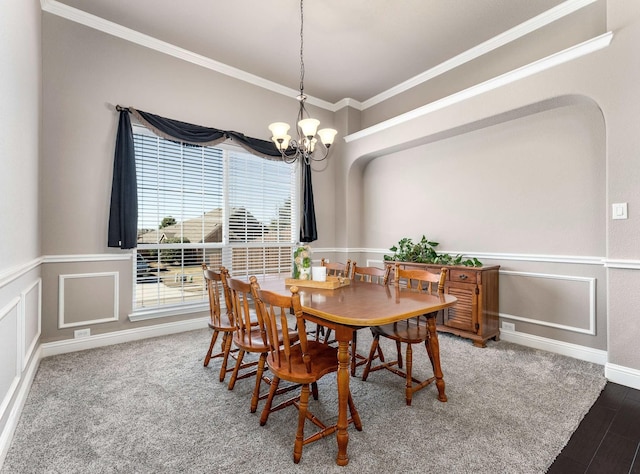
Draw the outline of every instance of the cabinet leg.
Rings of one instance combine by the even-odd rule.
[[[484,340],[475,340],[474,339],[473,344],[475,347],[484,348],[486,347],[486,341]]]

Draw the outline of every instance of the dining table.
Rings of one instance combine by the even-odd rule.
[[[348,423],[348,401],[350,378],[350,359],[349,348],[354,332],[359,329],[387,324],[426,314],[434,316],[428,318],[429,344],[433,360],[434,376],[440,402],[446,402],[445,385],[440,364],[439,346],[436,328],[435,313],[456,304],[457,300],[454,296],[447,294],[431,294],[390,285],[381,285],[351,280],[344,286],[332,289],[304,286],[305,282],[299,282],[298,286],[304,319],[332,329],[338,344],[337,356],[338,360],[337,381],[338,401],[337,438],[338,452],[336,461],[339,466],[346,466],[349,461],[347,450],[349,437],[347,429]],[[283,278],[267,278],[259,279],[260,288],[290,296],[291,281]]]

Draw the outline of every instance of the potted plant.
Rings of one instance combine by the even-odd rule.
[[[390,250],[394,255],[384,255],[384,261],[396,261],[422,263],[445,265],[457,265],[471,267],[482,267],[482,263],[477,258],[467,258],[460,254],[454,255],[443,253],[438,254],[435,249],[439,244],[438,242],[430,241],[423,235],[419,242],[414,243],[411,238],[402,238],[397,245],[392,246]]]

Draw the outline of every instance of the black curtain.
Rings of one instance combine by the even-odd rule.
[[[108,246],[126,249],[135,248],[137,243],[137,222],[138,218],[137,187],[133,137],[130,119],[128,111],[121,110],[119,120],[115,151],[112,184],[111,202],[108,235]]]
[[[117,106],[120,116],[115,152],[108,240],[108,247],[135,248],[137,239],[137,189],[133,138],[129,114],[133,114],[141,124],[163,138],[201,146],[213,146],[226,140],[230,139],[252,153],[267,159],[276,160],[281,159],[281,155],[273,142],[246,136],[242,133],[211,128],[170,119],[129,107],[128,108]],[[300,232],[300,242],[311,242],[317,239],[317,235],[310,166],[302,160],[303,188],[303,209]]]
[[[312,242],[317,240],[317,231],[315,215],[314,202],[312,184],[311,165],[301,158],[302,174],[302,186],[303,208],[300,231],[300,242]]]

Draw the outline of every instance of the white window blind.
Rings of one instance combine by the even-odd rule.
[[[134,126],[134,141],[138,187],[138,238],[134,310],[144,310],[172,305],[199,304],[206,300],[201,263],[218,268],[222,265],[229,269],[232,276],[242,276],[290,273],[292,247],[295,237],[292,229],[297,228],[297,167],[278,161],[266,160],[230,146],[202,147],[181,144],[158,137],[142,127]]]

